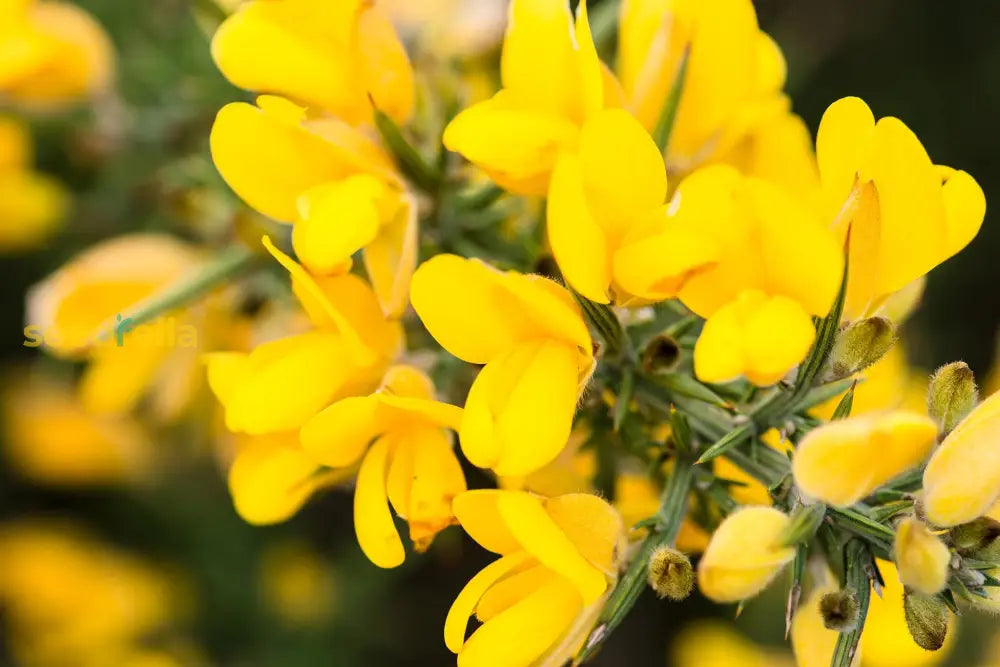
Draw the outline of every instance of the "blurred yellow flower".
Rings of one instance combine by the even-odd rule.
[[[986,513],[1000,497],[1000,455],[996,446],[996,434],[1000,424],[1000,393],[995,393],[978,405],[944,440],[930,459],[923,476],[923,503],[927,518],[931,523],[941,526],[952,526],[971,521]]]
[[[710,236],[721,250],[716,265],[691,277],[680,290],[679,297],[684,304],[707,321],[694,352],[695,373],[705,382],[725,382],[743,375],[756,385],[774,384],[804,358],[814,338],[813,316],[825,316],[832,305],[843,274],[843,256],[836,240],[818,218],[776,186],[758,179],[742,177],[732,166],[716,166],[701,168],[682,182],[675,196],[676,218]]]
[[[713,533],[698,566],[698,581],[701,592],[711,600],[722,603],[739,601],[754,596],[766,587],[786,564],[794,558],[795,548],[779,546],[779,539],[789,524],[789,517],[776,509],[765,507],[745,507],[729,515]]]
[[[262,599],[269,609],[286,624],[295,627],[319,627],[330,618],[335,606],[336,582],[332,566],[307,542],[295,540],[286,540],[269,545],[261,555],[259,574]]]
[[[72,3],[41,0],[13,0],[0,4],[0,94],[8,96],[17,103],[37,107],[61,106],[105,91],[112,83],[115,68],[113,47],[103,28],[89,13]]]
[[[936,441],[937,427],[931,419],[923,415],[903,410],[859,416],[828,423],[809,432],[799,444],[793,459],[793,472],[796,484],[806,496],[837,506],[848,506],[860,500],[893,478],[925,460]]]
[[[850,239],[849,258],[850,271],[844,317],[852,320],[878,308],[887,297],[922,276],[966,246],[977,234],[985,213],[985,196],[977,183],[968,173],[934,165],[914,133],[896,117],[885,117],[876,122],[870,109],[860,98],[848,97],[831,104],[822,118],[817,137],[817,153],[826,210],[830,220],[836,220],[835,231],[842,240]]]
[[[791,667],[792,663],[791,659],[782,653],[759,646],[744,636],[734,627],[720,621],[699,620],[685,627],[670,649],[671,665],[675,667]]]
[[[404,123],[413,109],[414,97],[413,73],[404,48],[388,19],[375,2],[364,0],[262,0],[243,3],[220,26],[212,41],[212,55],[218,67],[234,85],[248,90],[273,93],[329,113],[352,125],[370,120],[373,106]]]
[[[893,556],[901,582],[909,588],[927,595],[933,595],[942,591],[947,583],[951,554],[946,544],[937,537],[916,517],[910,516],[904,518],[896,527],[896,534],[893,547]]]
[[[437,533],[454,522],[451,505],[453,498],[466,490],[464,475],[453,449],[448,429],[459,430],[462,414],[462,409],[434,400],[434,385],[424,373],[410,366],[394,366],[388,370],[379,390],[371,395],[342,398],[312,417],[301,429],[300,438],[304,450],[318,462],[326,466],[338,468],[360,464],[354,500],[354,524],[361,548],[371,561],[380,567],[389,568],[401,565],[406,555],[389,509],[390,501],[397,515],[408,522],[410,538],[418,552],[426,550]]]
[[[624,535],[620,515],[602,499],[589,494],[570,494],[549,499],[518,491],[476,490],[459,495],[454,502],[455,513],[466,532],[483,547],[502,556],[470,579],[453,604],[445,622],[444,637],[449,650],[457,654],[459,667],[526,667],[530,665],[562,665],[582,644],[617,577],[619,559],[623,556]],[[467,640],[465,635],[469,617],[474,615],[482,623]]]
[[[61,185],[53,179],[32,169],[33,153],[30,136],[26,126],[16,118],[0,115],[0,252],[16,252],[37,248],[51,236],[62,223],[68,205],[66,193]]]
[[[438,255],[419,266],[412,280],[411,302],[426,328],[446,350],[469,363],[486,364],[473,383],[466,401],[460,432],[461,448],[472,464],[494,470],[499,476],[524,475],[541,468],[556,458],[569,439],[577,399],[592,374],[595,363],[590,334],[575,301],[566,289],[548,279],[511,272],[501,272],[477,260],[471,260],[452,255]]]

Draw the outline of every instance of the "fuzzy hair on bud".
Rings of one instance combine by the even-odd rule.
[[[886,317],[872,317],[849,324],[839,334],[831,351],[828,375],[830,380],[836,380],[848,377],[869,367],[881,359],[894,344],[896,337],[895,325]]]
[[[828,629],[838,632],[846,632],[855,628],[858,622],[860,607],[859,601],[853,592],[845,590],[838,590],[824,594],[819,602],[819,607],[824,626]]]
[[[973,410],[978,400],[978,391],[973,373],[965,362],[954,362],[940,367],[931,378],[928,394],[928,413],[939,425],[942,434],[946,434],[953,430],[965,416]]]
[[[907,627],[916,644],[927,651],[936,651],[943,646],[948,631],[949,615],[946,605],[934,595],[927,595],[907,589],[904,594],[904,614]]]
[[[951,554],[946,545],[915,517],[910,516],[903,519],[898,525],[894,542],[894,555],[901,581],[908,587],[918,592],[930,595],[940,592],[946,585]]]
[[[648,566],[647,579],[649,584],[660,598],[668,598],[675,601],[680,601],[688,597],[694,586],[694,570],[688,556],[668,546],[664,546],[655,550],[651,555]]]

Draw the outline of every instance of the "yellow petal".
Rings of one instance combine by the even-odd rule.
[[[452,504],[454,515],[470,537],[486,549],[497,554],[508,555],[522,549],[516,539],[504,522],[498,510],[498,499],[505,492],[493,489],[478,489],[464,492],[455,497]]]
[[[343,467],[351,465],[359,460],[370,443],[384,431],[384,426],[378,423],[377,416],[379,400],[374,396],[344,398],[323,409],[305,423],[300,432],[300,439],[303,449],[318,462],[329,467]]]
[[[905,518],[897,525],[893,548],[894,560],[898,568],[900,579],[907,587],[928,595],[934,595],[942,591],[947,583],[951,554],[947,546],[913,515]]]
[[[582,119],[588,119],[603,108],[605,99],[604,86],[605,71],[597,53],[590,27],[586,1],[578,5],[574,31],[575,42],[580,89],[579,94],[580,115]]]
[[[875,129],[875,119],[869,107],[858,97],[845,97],[831,104],[823,115],[816,137],[816,153],[828,212],[831,216],[836,214],[843,205],[855,183],[858,172],[867,161],[871,153]]]
[[[419,234],[416,202],[409,198],[404,198],[394,218],[384,222],[378,234],[365,248],[364,259],[366,269],[382,308],[387,317],[401,317],[407,305],[411,278],[416,267]]]
[[[491,467],[500,475],[526,474],[540,468],[555,458],[564,446],[570,434],[578,390],[576,353],[564,344],[543,341],[518,345],[510,352],[492,361],[481,371],[468,395],[460,432],[462,450],[472,463],[481,467]]]
[[[927,519],[935,525],[950,526],[968,522],[985,514],[1000,495],[1000,458],[996,445],[996,435],[1000,422],[1000,392],[996,392],[984,401],[965,418],[944,440],[934,453],[925,470],[923,479],[924,503]]]
[[[545,500],[545,510],[553,521],[570,540],[587,561],[610,577],[617,576],[618,561],[624,556],[622,542],[624,528],[621,515],[607,502],[598,496],[588,493],[571,493]]]
[[[541,565],[535,565],[526,569],[514,572],[495,583],[483,596],[476,607],[476,616],[480,621],[485,622],[514,605],[554,579],[559,576],[547,568]]]
[[[411,539],[419,552],[425,549],[438,532],[453,523],[452,500],[467,489],[464,474],[452,446],[451,438],[447,432],[438,428],[419,427],[411,430],[399,447],[410,447],[414,449],[414,454],[408,507],[405,515],[409,525]]]
[[[388,473],[389,442],[383,438],[374,443],[365,457],[358,472],[354,501],[354,520],[358,541],[362,550],[372,563],[383,568],[393,568],[403,563],[405,556],[404,549],[389,509],[386,487],[386,477]]]
[[[351,255],[372,242],[379,230],[378,200],[385,195],[385,187],[376,179],[367,175],[358,175],[343,180],[326,183],[312,188],[301,195],[298,201],[300,217],[293,229],[292,240],[296,255],[310,273],[322,275],[345,272],[350,266]]]
[[[565,279],[575,290],[590,300],[600,303],[609,303],[608,289],[611,281],[611,266],[608,243],[603,229],[591,213],[584,190],[582,167],[579,157],[571,153],[564,153],[553,171],[546,212],[548,237],[554,256]]]
[[[210,388],[217,398],[224,404],[228,402],[243,381],[248,367],[248,354],[233,352],[217,352],[204,355],[203,360],[206,365],[207,379]]]
[[[613,269],[615,282],[629,294],[644,299],[657,301],[676,297],[690,278],[712,267],[717,263],[720,253],[718,246],[711,237],[688,228],[667,223],[661,232],[632,242],[626,242],[613,256]]]
[[[836,645],[839,633],[825,627],[820,608],[820,601],[824,594],[836,592],[839,588],[831,584],[816,588],[801,602],[793,618],[791,628],[791,641],[796,661],[797,667],[829,667]],[[858,655],[864,655],[862,647]],[[852,665],[860,661],[854,660]]]
[[[108,414],[123,413],[134,407],[152,383],[158,371],[171,352],[167,344],[138,340],[142,337],[141,333],[128,341],[127,346],[103,345],[96,350],[94,358],[84,372],[80,385],[81,399],[85,407],[91,412]]]
[[[457,654],[464,648],[467,624],[481,598],[494,583],[510,572],[526,563],[530,558],[525,552],[506,556],[490,564],[474,576],[465,586],[456,598],[448,612],[444,626],[444,636],[446,645],[450,651]]]
[[[599,598],[605,591],[608,585],[604,574],[588,562],[570,539],[546,512],[541,500],[530,493],[512,491],[501,494],[496,501],[501,517],[519,544],[542,564],[569,579],[577,588],[585,604],[589,604]]]
[[[950,170],[943,182],[943,192],[947,224],[947,252],[949,256],[956,254],[966,246],[977,234],[982,224],[986,209],[985,195],[979,185],[972,176],[963,171]]]
[[[352,173],[352,168],[335,146],[303,125],[305,111],[282,99],[263,97],[258,101],[260,108],[244,103],[230,103],[220,110],[211,131],[210,144],[213,160],[222,177],[233,190],[254,209],[281,222],[293,222],[297,216],[297,201],[300,195],[318,185],[343,178]]]
[[[828,423],[812,431],[800,442],[793,460],[793,472],[796,484],[806,495],[837,506],[848,506],[858,501],[898,475],[922,462],[931,450],[937,435],[936,424],[926,416],[902,410],[897,410],[883,414],[865,415]]]
[[[496,616],[475,631],[462,648],[458,658],[458,667],[490,667],[496,665],[503,665],[511,667],[527,667],[533,664],[547,652],[568,629],[575,618],[583,609],[579,595],[568,581],[557,578]]]

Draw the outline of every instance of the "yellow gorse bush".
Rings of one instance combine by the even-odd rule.
[[[994,439],[998,398],[977,402],[970,370],[953,368],[931,382],[929,411],[913,407],[916,382],[896,341],[897,327],[916,306],[929,272],[972,241],[985,218],[985,196],[971,174],[934,164],[915,134],[896,118],[876,119],[863,100],[846,96],[826,109],[814,144],[784,91],[786,64],[780,47],[760,29],[751,1],[629,0],[591,26],[587,1],[511,0],[496,73],[482,55],[487,38],[425,40],[412,62],[391,18],[415,35],[453,5],[435,2],[408,10],[373,0],[256,0],[227,4],[210,46],[215,63],[230,83],[259,97],[219,109],[208,138],[213,162],[227,185],[249,209],[238,237],[267,228],[262,251],[235,245],[213,257],[193,245],[148,233],[109,241],[72,260],[33,290],[28,309],[53,354],[90,360],[79,387],[85,409],[121,415],[159,400],[178,411],[196,387],[163,370],[203,366],[218,405],[219,447],[236,513],[253,525],[284,522],[324,489],[353,486],[354,528],[361,551],[377,567],[394,568],[455,524],[497,558],[468,582],[443,620],[445,645],[465,667],[586,663],[627,616],[649,580],[669,576],[664,559],[684,568],[685,586],[660,586],[683,598],[695,566],[700,593],[716,603],[745,603],[788,572],[787,620],[798,665],[879,665],[895,651],[945,646],[951,609],[995,606],[998,563],[992,550],[956,539],[975,532],[1000,495],[1000,471]],[[203,347],[183,357],[153,345],[93,346],[94,338],[117,314],[145,322],[168,312],[209,334]],[[42,43],[23,21],[48,3],[0,2],[0,11],[20,18],[0,25],[0,92],[43,60]],[[254,278],[284,313],[264,332],[215,333]],[[89,47],[61,91],[93,90],[102,81],[100,47]],[[25,140],[1,125],[0,174],[27,171]],[[94,436],[81,445],[79,466],[104,473],[103,440]],[[772,664],[778,654],[736,645],[746,664]],[[23,458],[42,475],[73,477],[40,456]],[[500,487],[467,490],[463,463],[482,470],[474,478]],[[287,272],[293,299],[273,287]]]

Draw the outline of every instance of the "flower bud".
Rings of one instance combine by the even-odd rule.
[[[662,371],[664,372],[672,370],[676,365],[680,356],[680,349],[676,340],[668,334],[659,334],[650,340],[643,351],[641,361],[643,371],[650,374]]]
[[[942,433],[946,434],[953,430],[964,417],[972,411],[978,401],[978,392],[972,370],[963,362],[954,362],[940,367],[931,378],[928,395],[928,413],[939,425]]]
[[[656,592],[660,598],[668,598],[675,601],[681,601],[689,595],[694,585],[694,572],[689,558],[682,553],[668,546],[664,546],[655,550],[649,559],[647,578],[649,584]]]
[[[988,517],[983,517],[972,522],[953,527],[949,532],[949,537],[956,550],[960,555],[982,561],[1000,561],[1000,522]]]
[[[699,588],[706,597],[721,603],[734,602],[754,596],[766,587],[787,562],[793,560],[795,553],[794,547],[780,547],[780,541],[790,522],[789,517],[775,509],[767,507],[746,507],[728,516],[713,534],[698,566],[698,578]]]
[[[793,513],[788,527],[781,540],[781,546],[790,546],[807,542],[815,535],[825,516],[826,507],[822,502],[802,506]]]
[[[915,517],[911,516],[903,519],[898,526],[894,543],[894,554],[901,581],[908,587],[918,592],[930,595],[940,592],[946,585],[951,554],[946,545]]]
[[[895,328],[891,321],[884,317],[873,317],[850,324],[839,333],[830,354],[829,380],[835,380],[847,377],[867,368],[881,359],[893,345],[896,337]]]
[[[925,650],[936,651],[943,646],[947,633],[949,618],[947,607],[937,596],[924,594],[908,590],[904,594],[904,610],[906,625],[915,643]]]
[[[819,603],[820,611],[824,626],[828,629],[838,632],[846,632],[855,628],[858,620],[860,607],[857,597],[853,592],[845,590],[838,590],[824,594]]]

